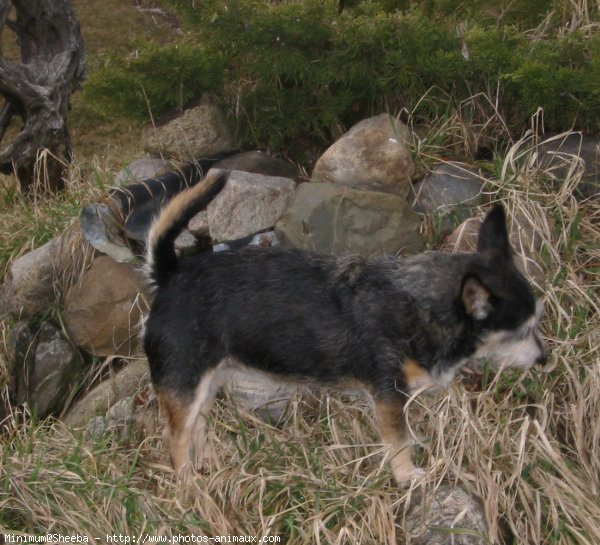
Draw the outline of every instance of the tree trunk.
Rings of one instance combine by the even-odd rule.
[[[0,34],[5,26],[16,34],[20,47],[21,62],[11,62],[0,52],[0,93],[5,97],[5,103],[0,115],[0,144],[14,116],[20,116],[23,125],[18,135],[9,143],[0,149],[0,171],[5,174],[15,172],[23,191],[29,191],[38,183],[54,192],[64,187],[63,173],[71,160],[71,143],[66,121],[71,95],[83,80],[85,73],[83,43],[78,22],[75,18],[70,0],[0,0]],[[13,5],[17,14],[14,20],[8,17]]]

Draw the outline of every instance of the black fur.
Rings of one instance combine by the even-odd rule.
[[[410,357],[430,372],[437,367],[439,373],[475,352],[477,340],[489,329],[515,329],[534,312],[534,299],[525,281],[511,264],[500,267],[476,254],[462,255],[431,254],[421,257],[401,259],[388,257],[350,260],[275,249],[252,249],[201,255],[182,260],[174,273],[158,292],[146,325],[145,348],[152,366],[152,378],[155,383],[191,392],[203,371],[230,354],[246,365],[268,372],[333,384],[346,378],[359,380],[386,397],[406,390],[401,371],[404,360]],[[468,274],[484,279],[496,310],[487,320],[479,321],[467,315],[461,300],[461,282]]]
[[[416,371],[434,379],[457,369],[483,345],[491,332],[515,332],[535,314],[535,301],[530,287],[512,263],[503,209],[497,206],[489,213],[481,229],[478,253],[466,254],[429,253],[407,258],[390,257],[328,256],[278,249],[256,249],[204,254],[176,260],[171,243],[193,212],[205,205],[225,182],[223,177],[208,192],[182,208],[182,214],[155,236],[153,276],[159,285],[145,328],[144,346],[150,365],[151,377],[157,391],[177,396],[181,405],[190,405],[204,376],[228,356],[249,367],[289,379],[332,385],[350,382],[362,384],[374,399],[383,438],[394,445],[405,445],[405,431],[393,428],[390,418],[402,418],[401,409]],[[395,476],[401,481],[411,469],[410,458],[393,465]]]

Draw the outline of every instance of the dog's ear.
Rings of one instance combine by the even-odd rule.
[[[476,276],[468,275],[463,282],[461,294],[463,304],[467,314],[476,320],[485,320],[490,314],[492,310],[492,305],[490,301],[490,292],[480,281]]]
[[[487,215],[480,229],[479,234],[477,250],[480,253],[485,255],[490,258],[494,258],[511,259],[511,249],[507,230],[505,213],[503,207],[497,203]]]

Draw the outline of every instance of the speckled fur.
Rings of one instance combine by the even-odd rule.
[[[392,469],[397,481],[407,480],[419,472],[412,464],[402,408],[411,390],[420,385],[447,384],[457,370],[475,353],[499,361],[506,350],[517,343],[527,343],[527,359],[517,366],[525,368],[543,360],[546,354],[536,332],[535,300],[529,285],[513,265],[502,208],[492,208],[481,229],[478,251],[472,254],[429,253],[412,257],[325,256],[279,249],[246,249],[234,252],[204,253],[177,261],[170,252],[172,241],[186,221],[216,193],[214,179],[206,184],[206,197],[201,186],[190,190],[190,200],[184,195],[162,213],[150,238],[151,244],[151,275],[156,283],[157,293],[145,326],[144,345],[149,361],[152,379],[169,420],[172,460],[177,469],[189,461],[190,424],[199,418],[203,426],[215,393],[222,384],[232,361],[277,377],[334,386],[350,382],[362,384],[373,400],[382,440],[390,447]]]

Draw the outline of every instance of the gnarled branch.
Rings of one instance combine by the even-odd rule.
[[[15,113],[23,119],[23,126],[11,142],[0,148],[0,172],[7,173],[15,171],[19,179],[22,189],[28,191],[39,177],[40,167],[38,160],[41,150],[47,150],[44,170],[47,174],[46,184],[52,191],[63,188],[62,174],[65,164],[71,161],[71,146],[67,123],[67,116],[71,95],[84,79],[84,50],[79,25],[74,15],[70,0],[0,0],[0,34],[6,28],[16,33],[19,41],[21,62],[9,61],[0,53],[0,92],[6,103],[0,115],[0,144],[7,134],[7,130]],[[15,9],[15,19],[9,19],[11,8]]]

